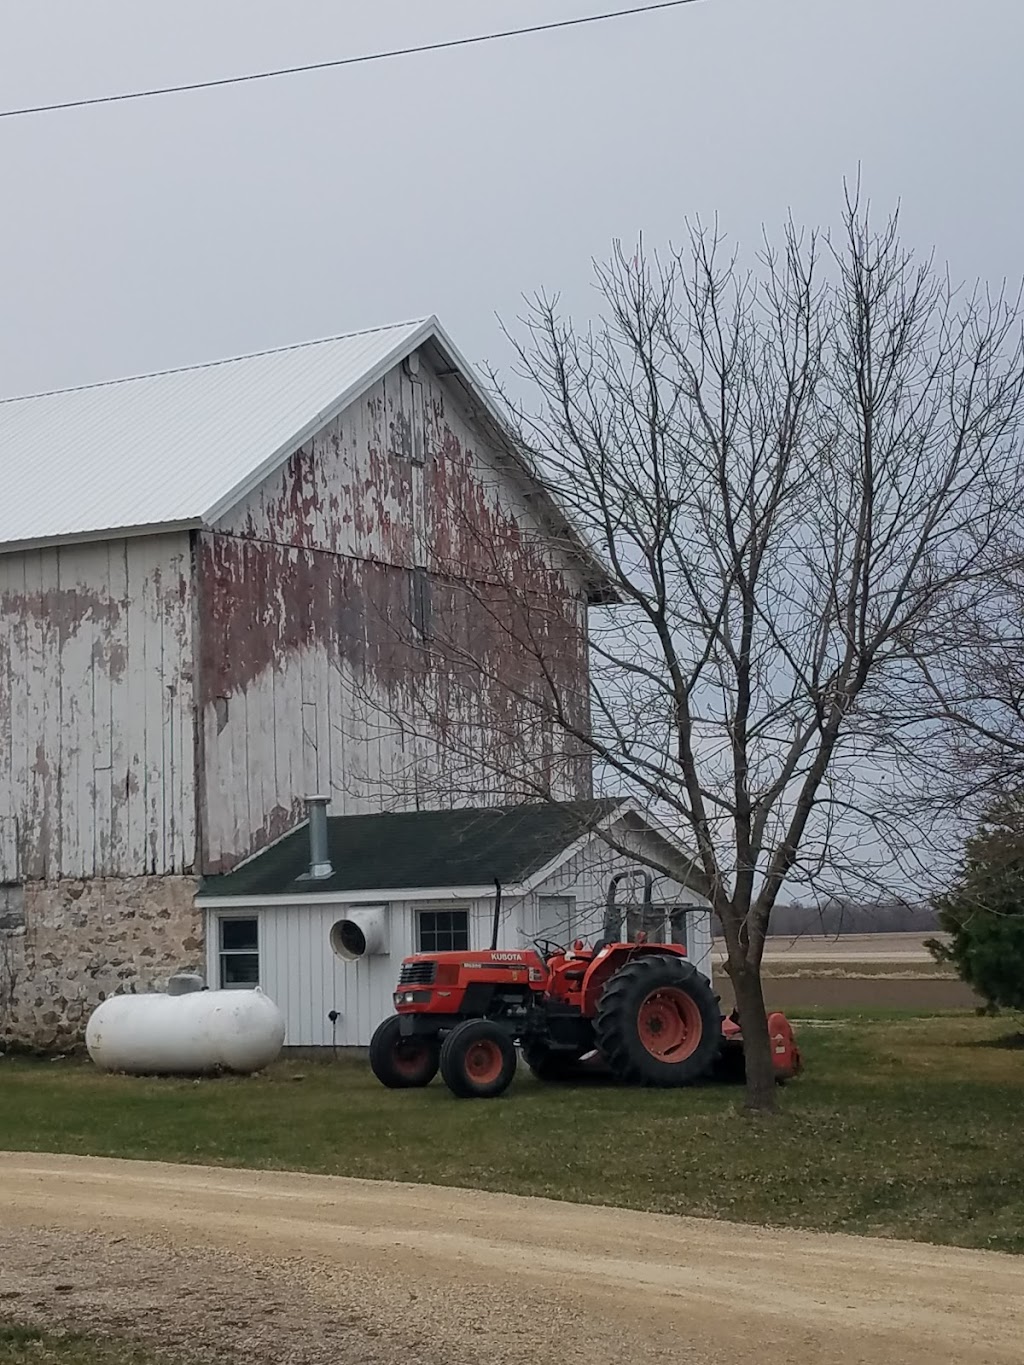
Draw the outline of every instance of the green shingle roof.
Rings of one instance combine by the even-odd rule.
[[[361,815],[328,818],[328,847],[334,875],[312,882],[302,878],[309,865],[308,828],[304,825],[230,873],[205,879],[200,895],[254,897],[270,895],[489,885],[496,879],[509,886],[525,881],[614,811],[621,800],[606,799],[556,803],[529,803],[510,807]]]

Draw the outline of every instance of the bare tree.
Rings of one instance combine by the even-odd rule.
[[[841,234],[787,231],[778,249],[766,241],[752,270],[744,271],[717,231],[695,226],[683,248],[662,260],[619,250],[597,271],[602,317],[583,329],[561,315],[557,297],[535,299],[513,341],[521,402],[502,394],[521,454],[608,565],[617,604],[591,611],[589,680],[559,657],[560,633],[493,545],[484,588],[463,584],[457,631],[439,614],[429,648],[450,679],[507,696],[508,751],[527,794],[550,797],[564,768],[589,755],[605,791],[628,792],[647,801],[684,836],[722,928],[747,1051],[747,1106],[763,1113],[776,1105],[760,963],[773,907],[784,885],[882,885],[900,830],[887,813],[886,788],[908,745],[901,707],[920,686],[923,624],[959,594],[982,596],[1014,515],[1005,493],[1017,480],[1024,399],[1024,357],[1017,300],[956,289],[929,259],[918,263],[900,243],[896,216],[876,231],[855,199],[847,199]],[[463,623],[475,615],[488,618],[488,639],[505,638],[504,650],[476,651]],[[554,734],[552,763],[543,772],[523,754]],[[572,569],[572,545],[567,538],[560,567]]]

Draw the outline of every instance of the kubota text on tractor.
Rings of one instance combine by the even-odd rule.
[[[428,1085],[439,1069],[450,1091],[463,1098],[501,1095],[513,1079],[517,1063],[516,1042],[533,1074],[545,1081],[571,1080],[595,1053],[621,1082],[667,1087],[688,1085],[719,1069],[742,1074],[742,1036],[736,1017],[724,1018],[707,977],[688,960],[683,944],[647,942],[642,932],[622,942],[621,916],[616,906],[616,885],[626,874],[619,874],[610,884],[602,937],[587,949],[579,940],[569,948],[540,939],[531,950],[497,950],[501,887],[496,898],[492,947],[486,951],[422,953],[404,959],[394,1000],[396,1013],[380,1023],[370,1043],[370,1063],[375,1075],[386,1087],[405,1088]],[[768,1020],[777,1079],[784,1080],[797,1074],[802,1063],[790,1024],[783,1014],[771,1013]],[[651,878],[645,875],[644,905],[651,908]]]

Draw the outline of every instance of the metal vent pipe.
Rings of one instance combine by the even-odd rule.
[[[329,858],[327,830],[327,810],[331,797],[324,795],[311,795],[306,800],[309,831],[309,878],[314,879],[324,879],[333,875],[333,868]]]

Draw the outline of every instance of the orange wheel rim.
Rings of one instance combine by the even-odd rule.
[[[465,1057],[465,1070],[470,1079],[477,1084],[484,1085],[492,1083],[498,1079],[502,1071],[504,1059],[500,1048],[494,1040],[484,1039],[472,1043],[467,1050]]]
[[[703,1029],[699,1008],[691,996],[685,991],[676,987],[661,987],[652,991],[641,1003],[638,1013],[638,1036],[645,1049],[655,1058],[666,1063],[676,1063],[687,1059],[694,1053],[700,1042]]]

